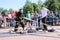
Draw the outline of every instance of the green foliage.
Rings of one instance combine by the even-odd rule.
[[[33,6],[30,2],[29,4],[24,6],[23,11],[24,9],[24,16],[26,14],[28,10],[32,13],[35,12],[32,10],[34,10]]]
[[[38,11],[36,12],[40,13],[40,6],[34,3],[33,4],[34,11]]]
[[[40,14],[40,6],[38,4],[34,3],[29,3],[23,7],[24,12],[24,16],[26,14],[29,9],[30,13],[34,13],[34,11],[38,11]]]
[[[0,12],[4,11],[3,10],[3,8],[0,8]]]
[[[2,8],[0,8],[0,13],[2,14],[6,14],[4,13],[8,11],[9,10]]]
[[[45,3],[46,7],[50,10],[54,12],[57,12],[55,11],[60,10],[60,3],[59,2],[60,0],[59,1],[57,0],[47,0]]]
[[[10,7],[9,12],[12,13],[13,11],[12,7],[11,9]]]
[[[9,10],[4,9],[1,14],[3,15]]]

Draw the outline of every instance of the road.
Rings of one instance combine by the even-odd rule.
[[[38,31],[34,33],[30,33],[22,34],[12,34],[8,33],[8,30],[10,29],[0,29],[0,40],[60,40],[60,32],[46,32]],[[59,30],[60,28],[59,26],[55,26],[52,28],[56,28],[54,29]]]

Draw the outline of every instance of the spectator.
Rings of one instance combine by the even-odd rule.
[[[39,29],[42,29],[40,25],[41,13],[39,13],[38,16],[38,23]]]
[[[11,33],[12,29],[16,24],[14,23],[16,23],[12,14],[9,13],[8,15],[9,19],[9,24],[10,30],[9,28],[9,33]]]
[[[34,18],[34,19],[36,22],[36,30],[40,29],[39,28],[38,23],[38,17],[39,15],[37,11],[35,11]]]
[[[60,10],[56,16],[57,18],[57,24],[60,24]]]
[[[0,27],[3,27],[1,26],[2,24],[2,15],[0,15]]]
[[[53,26],[54,21],[53,21],[55,18],[55,16],[52,10],[50,13],[51,14],[48,14],[46,22],[48,22],[46,23]]]
[[[4,24],[5,28],[7,26],[8,16],[6,11],[4,14],[4,22],[5,26]]]
[[[57,19],[60,19],[60,12],[57,12],[59,13],[55,16],[59,18]]]

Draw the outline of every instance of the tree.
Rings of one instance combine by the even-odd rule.
[[[52,12],[56,12],[59,8],[59,4],[58,0],[47,0],[45,3],[45,4],[49,10],[54,11]]]
[[[60,2],[60,0],[57,1]]]
[[[0,8],[0,14],[3,10],[3,8]]]
[[[10,7],[9,12],[12,13],[13,11],[12,7],[11,9]]]
[[[1,14],[4,15],[6,11],[7,12],[9,10],[5,9],[4,9]]]
[[[23,8],[24,14],[25,15],[29,9],[30,13],[34,13],[35,11],[40,12],[40,6],[38,4],[34,3],[32,3],[28,0],[26,0],[26,3]]]
[[[30,4],[24,6],[23,11],[24,9],[24,16],[26,14],[28,10],[32,13],[34,13],[34,9],[32,3],[28,3]]]
[[[40,10],[40,6],[38,4],[34,3],[32,3],[33,5],[34,11],[37,11],[39,14]]]
[[[58,4],[59,8],[58,10],[60,11],[60,0],[58,0]]]
[[[36,10],[39,14],[40,12],[40,6],[38,4],[34,3],[29,3],[29,4],[24,6],[23,8],[24,12],[24,16],[26,14],[29,9],[30,13],[34,13]]]

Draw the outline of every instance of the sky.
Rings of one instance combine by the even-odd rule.
[[[0,7],[8,10],[9,9],[11,8],[15,10],[22,8],[24,6],[26,2],[26,0],[0,0]],[[29,0],[32,2],[37,3],[38,0]],[[41,0],[43,2],[46,0]]]

